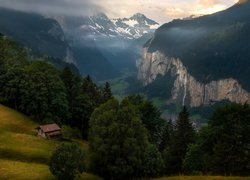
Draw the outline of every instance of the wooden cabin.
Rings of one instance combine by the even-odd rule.
[[[58,125],[54,123],[55,124],[40,125],[40,126],[36,128],[37,130],[38,135],[37,133],[37,135],[46,139],[57,139],[62,137],[62,134],[61,129]]]

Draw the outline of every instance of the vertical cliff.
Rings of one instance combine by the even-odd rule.
[[[243,89],[237,80],[232,78],[222,79],[205,83],[200,82],[196,80],[196,78],[189,74],[188,69],[185,67],[180,59],[168,57],[158,51],[152,52],[148,52],[147,47],[143,51],[142,59],[138,63],[138,79],[142,81],[146,85],[150,84],[156,79],[158,75],[169,75],[175,78],[173,86],[167,88],[171,88],[171,98],[167,101],[170,103],[181,103],[184,105],[189,105],[192,107],[197,107],[203,105],[209,105],[212,103],[224,100],[228,100],[232,102],[243,103],[250,103],[250,93]]]

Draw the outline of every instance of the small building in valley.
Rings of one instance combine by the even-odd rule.
[[[36,128],[38,133],[37,135],[46,139],[52,139],[61,138],[62,136],[61,128],[56,124],[54,123],[55,124],[40,125],[40,126]]]

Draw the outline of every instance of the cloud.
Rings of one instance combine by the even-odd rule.
[[[187,11],[183,9],[175,7],[171,8],[166,9],[166,12],[165,12],[167,16],[177,18],[181,18],[186,16],[187,15]]]
[[[199,0],[199,4],[202,6],[209,7],[213,7],[214,5],[222,3],[221,0]]]
[[[237,2],[239,0],[226,0],[228,1],[222,0],[198,0],[198,2],[194,9],[193,10],[193,14],[209,14],[223,10]]]
[[[211,14],[225,9],[233,5],[237,0],[188,0],[184,1],[179,1],[179,3],[173,4],[175,3],[169,4],[169,5],[164,11],[166,16],[172,18],[172,19],[177,18],[182,18],[187,17],[191,15],[200,15]]]
[[[233,4],[239,0],[0,0],[0,6],[24,11],[40,13],[40,14],[53,15],[53,14],[60,15],[91,15],[98,12],[102,12],[106,13],[109,17],[113,18],[122,17],[129,17],[136,13],[140,12],[144,14],[150,18],[155,20],[160,23],[164,23],[176,18],[181,18],[193,15],[208,14],[225,9]]]
[[[100,5],[101,0],[94,0],[96,1],[90,0],[0,0],[0,7],[2,7],[23,11],[28,12],[32,12],[41,14],[58,15],[89,15],[97,12],[104,11],[102,7]]]
[[[187,17],[191,15],[200,15],[209,14],[226,9],[232,5],[239,0],[127,0],[123,1],[117,0],[102,0],[101,5],[106,9],[109,16],[114,18],[119,17],[127,17],[131,16],[135,13],[139,12],[144,14],[150,18],[155,20],[160,23],[165,23],[177,18],[183,18]]]

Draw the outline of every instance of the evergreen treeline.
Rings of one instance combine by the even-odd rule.
[[[153,110],[150,106],[144,105],[150,103],[139,96],[131,96],[126,98],[120,103],[115,100],[111,100],[97,108],[91,116],[90,125],[90,136],[89,136],[92,165],[93,171],[97,174],[108,179],[128,179],[146,177],[153,177],[163,175],[175,175],[182,174],[195,175],[202,174],[225,175],[249,176],[250,168],[250,151],[249,147],[250,143],[250,139],[249,135],[250,129],[250,105],[232,104],[218,108],[213,114],[207,126],[198,131],[194,129],[189,117],[189,112],[185,106],[180,113],[176,122],[168,121],[161,121],[158,112]]]
[[[90,167],[86,168],[107,179],[133,179],[145,177],[152,177],[165,175],[188,174],[242,175],[249,176],[250,168],[249,153],[250,139],[249,135],[250,129],[250,105],[231,104],[217,109],[212,115],[207,126],[198,131],[194,129],[189,117],[189,112],[185,106],[180,113],[176,122],[162,120],[160,111],[149,101],[145,99],[140,95],[130,95],[120,102],[113,98],[108,82],[102,87],[97,86],[89,76],[82,78],[75,74],[67,66],[62,72],[44,61],[30,61],[24,49],[4,37],[0,37],[0,103],[7,105],[28,115],[42,123],[56,122],[60,124],[66,124],[80,129],[84,138],[88,138],[90,147]]]

